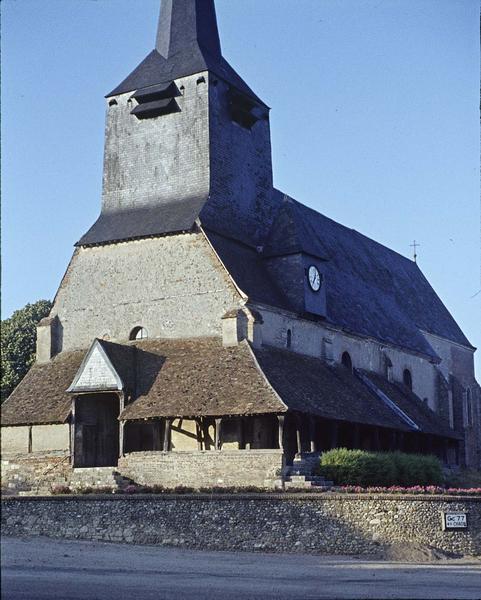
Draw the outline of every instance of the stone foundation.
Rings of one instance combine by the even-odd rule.
[[[195,451],[173,452],[139,452],[128,454],[119,460],[118,471],[123,475],[142,485],[158,485],[167,488],[182,486],[195,488],[210,487],[241,487],[274,488],[280,480],[283,466],[283,454],[281,450],[253,450]]]
[[[51,486],[60,484],[69,485],[72,472],[69,453],[65,451],[55,451],[57,452],[21,454],[11,454],[2,456],[1,467],[1,484],[3,493],[18,494],[16,493],[40,489],[42,493],[49,493]]]
[[[205,487],[251,487],[272,489],[280,485],[281,475],[284,464],[282,451],[278,450],[252,450],[153,452],[137,452],[126,455],[120,459],[117,467],[82,469],[72,469],[67,452],[16,454],[5,455],[2,459],[2,488],[4,493],[15,494],[21,492],[30,492],[45,495],[50,493],[52,486],[83,487],[102,487],[113,485],[114,479],[112,473],[114,472],[141,485],[160,486],[171,489],[181,486],[198,489]]]
[[[282,494],[240,495],[96,496],[83,496],[39,498],[5,498],[2,502],[2,533],[11,536],[45,536],[57,538],[97,540],[218,550],[234,550],[324,554],[353,554],[376,555],[385,547],[397,543],[416,543],[457,555],[481,555],[481,498],[453,497],[345,496],[329,494]],[[469,529],[465,531],[441,531],[442,511],[462,511],[468,514]]]

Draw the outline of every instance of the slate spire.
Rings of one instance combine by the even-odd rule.
[[[107,95],[107,97],[168,82],[178,78],[206,71],[210,71],[259,103],[264,104],[260,100],[222,56],[216,17],[214,0],[162,0],[155,48],[120,85]]]
[[[184,52],[191,52],[197,45],[202,53],[207,52],[212,58],[221,59],[221,50],[215,10],[214,0],[163,0],[161,6],[156,43],[156,51],[166,59]]]

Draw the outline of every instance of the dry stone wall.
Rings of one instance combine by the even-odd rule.
[[[326,554],[377,554],[384,548],[397,542],[422,544],[455,555],[481,555],[481,498],[467,498],[374,496],[370,497],[303,494],[253,494],[249,495],[132,496],[24,498],[5,498],[2,503],[2,533],[11,536],[47,536],[57,538],[97,540],[203,549]],[[469,530],[465,531],[441,531],[441,516],[443,511],[465,511],[468,515]]]

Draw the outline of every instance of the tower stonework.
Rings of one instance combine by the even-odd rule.
[[[74,481],[75,468],[110,467],[143,485],[204,487],[219,486],[295,487],[291,474],[300,467],[308,490],[319,453],[334,447],[393,450],[437,455],[447,466],[481,466],[481,392],[474,376],[473,348],[416,263],[292,199],[273,187],[269,109],[222,56],[213,0],[162,0],[156,47],[106,98],[105,148],[101,212],[95,223],[80,239],[56,295],[50,316],[39,324],[37,362],[2,407],[2,451],[11,457],[9,471],[16,482],[20,473],[37,484],[38,473],[52,470],[64,454],[65,479]]]
[[[269,110],[222,57],[213,2],[209,0],[167,1],[162,4],[155,50],[116,88],[107,97],[107,107],[102,204],[102,212],[97,222],[80,241],[82,245],[190,230],[197,217],[201,217],[202,225],[238,238],[248,236],[253,243],[265,235],[271,220],[273,187],[269,119]]]

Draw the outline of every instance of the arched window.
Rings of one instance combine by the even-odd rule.
[[[286,342],[286,346],[287,348],[291,348],[292,338],[292,334],[291,329],[288,329],[287,331]]]
[[[411,373],[409,369],[405,369],[403,372],[403,384],[410,390],[412,390],[412,377]]]
[[[139,340],[146,339],[148,336],[147,331],[144,327],[138,326],[131,331],[129,338],[131,340]]]
[[[344,352],[342,355],[341,360],[342,365],[352,371],[352,361],[349,353],[348,352]]]

